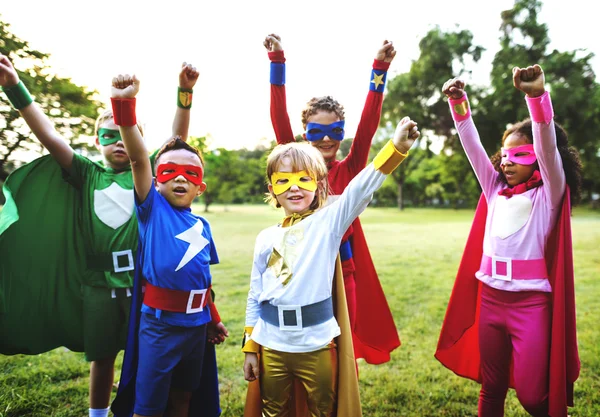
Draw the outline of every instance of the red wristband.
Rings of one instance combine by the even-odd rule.
[[[268,55],[271,62],[284,63],[285,63],[286,60],[284,56],[284,51],[282,50],[280,51],[273,51],[268,52]]]
[[[388,71],[389,68],[391,63],[390,62],[386,62],[382,60],[380,60],[374,59],[373,65],[372,68],[378,70]]]
[[[211,322],[215,324],[217,324],[221,322],[221,319],[216,307],[216,306],[213,301],[213,303],[209,303],[209,308],[211,316]]]
[[[119,126],[133,126],[137,125],[135,108],[136,98],[111,98],[112,107],[113,111],[113,115],[114,123]]]

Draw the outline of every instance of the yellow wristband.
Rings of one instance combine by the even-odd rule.
[[[394,171],[400,164],[408,155],[408,151],[404,154],[397,150],[391,139],[379,152],[373,161],[374,168],[378,170],[387,175]]]
[[[245,327],[244,329],[244,333],[242,351],[246,353],[259,353],[260,351],[260,345],[251,339],[251,335],[253,330],[253,327]]]

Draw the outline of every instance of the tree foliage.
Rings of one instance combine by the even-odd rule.
[[[88,152],[94,153],[94,149],[82,135],[93,135],[94,122],[101,104],[94,99],[96,92],[87,90],[74,84],[69,78],[62,78],[53,73],[48,63],[49,55],[31,48],[27,42],[20,39],[10,31],[10,25],[0,20],[0,53],[9,57],[15,66],[20,78],[27,87],[37,103],[50,118],[60,134],[70,142],[73,148],[87,148]],[[0,93],[0,181],[4,180],[11,171],[26,161],[32,159],[32,155],[41,155],[43,148],[35,139],[19,114],[8,101],[4,93]]]

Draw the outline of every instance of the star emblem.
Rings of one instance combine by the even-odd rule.
[[[379,74],[373,73],[373,81],[372,79],[371,83],[375,84],[375,88],[378,89],[380,85],[384,84],[383,78],[385,75],[385,73]]]
[[[196,224],[189,229],[175,236],[176,238],[181,240],[190,244],[175,271],[179,270],[198,254],[209,242],[202,234],[203,228],[203,223],[199,219]]]

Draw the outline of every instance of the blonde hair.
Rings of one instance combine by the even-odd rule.
[[[98,135],[98,131],[101,125],[108,120],[112,120],[113,118],[113,113],[111,109],[108,109],[103,112],[96,120],[95,125],[95,129],[94,131],[96,136]],[[142,136],[144,135],[144,132],[142,124],[138,121],[137,126]]]
[[[267,177],[267,184],[271,184],[271,177],[273,173],[278,171],[284,158],[289,158],[291,163],[292,170],[295,172],[306,170],[312,178],[316,180],[318,188],[316,190],[314,199],[309,208],[315,210],[322,207],[325,203],[329,192],[329,186],[327,178],[328,172],[327,166],[323,157],[318,149],[307,143],[301,143],[293,142],[288,144],[277,145],[268,156],[266,173]],[[275,193],[271,192],[266,195],[265,201],[277,208],[281,207],[276,198]]]

